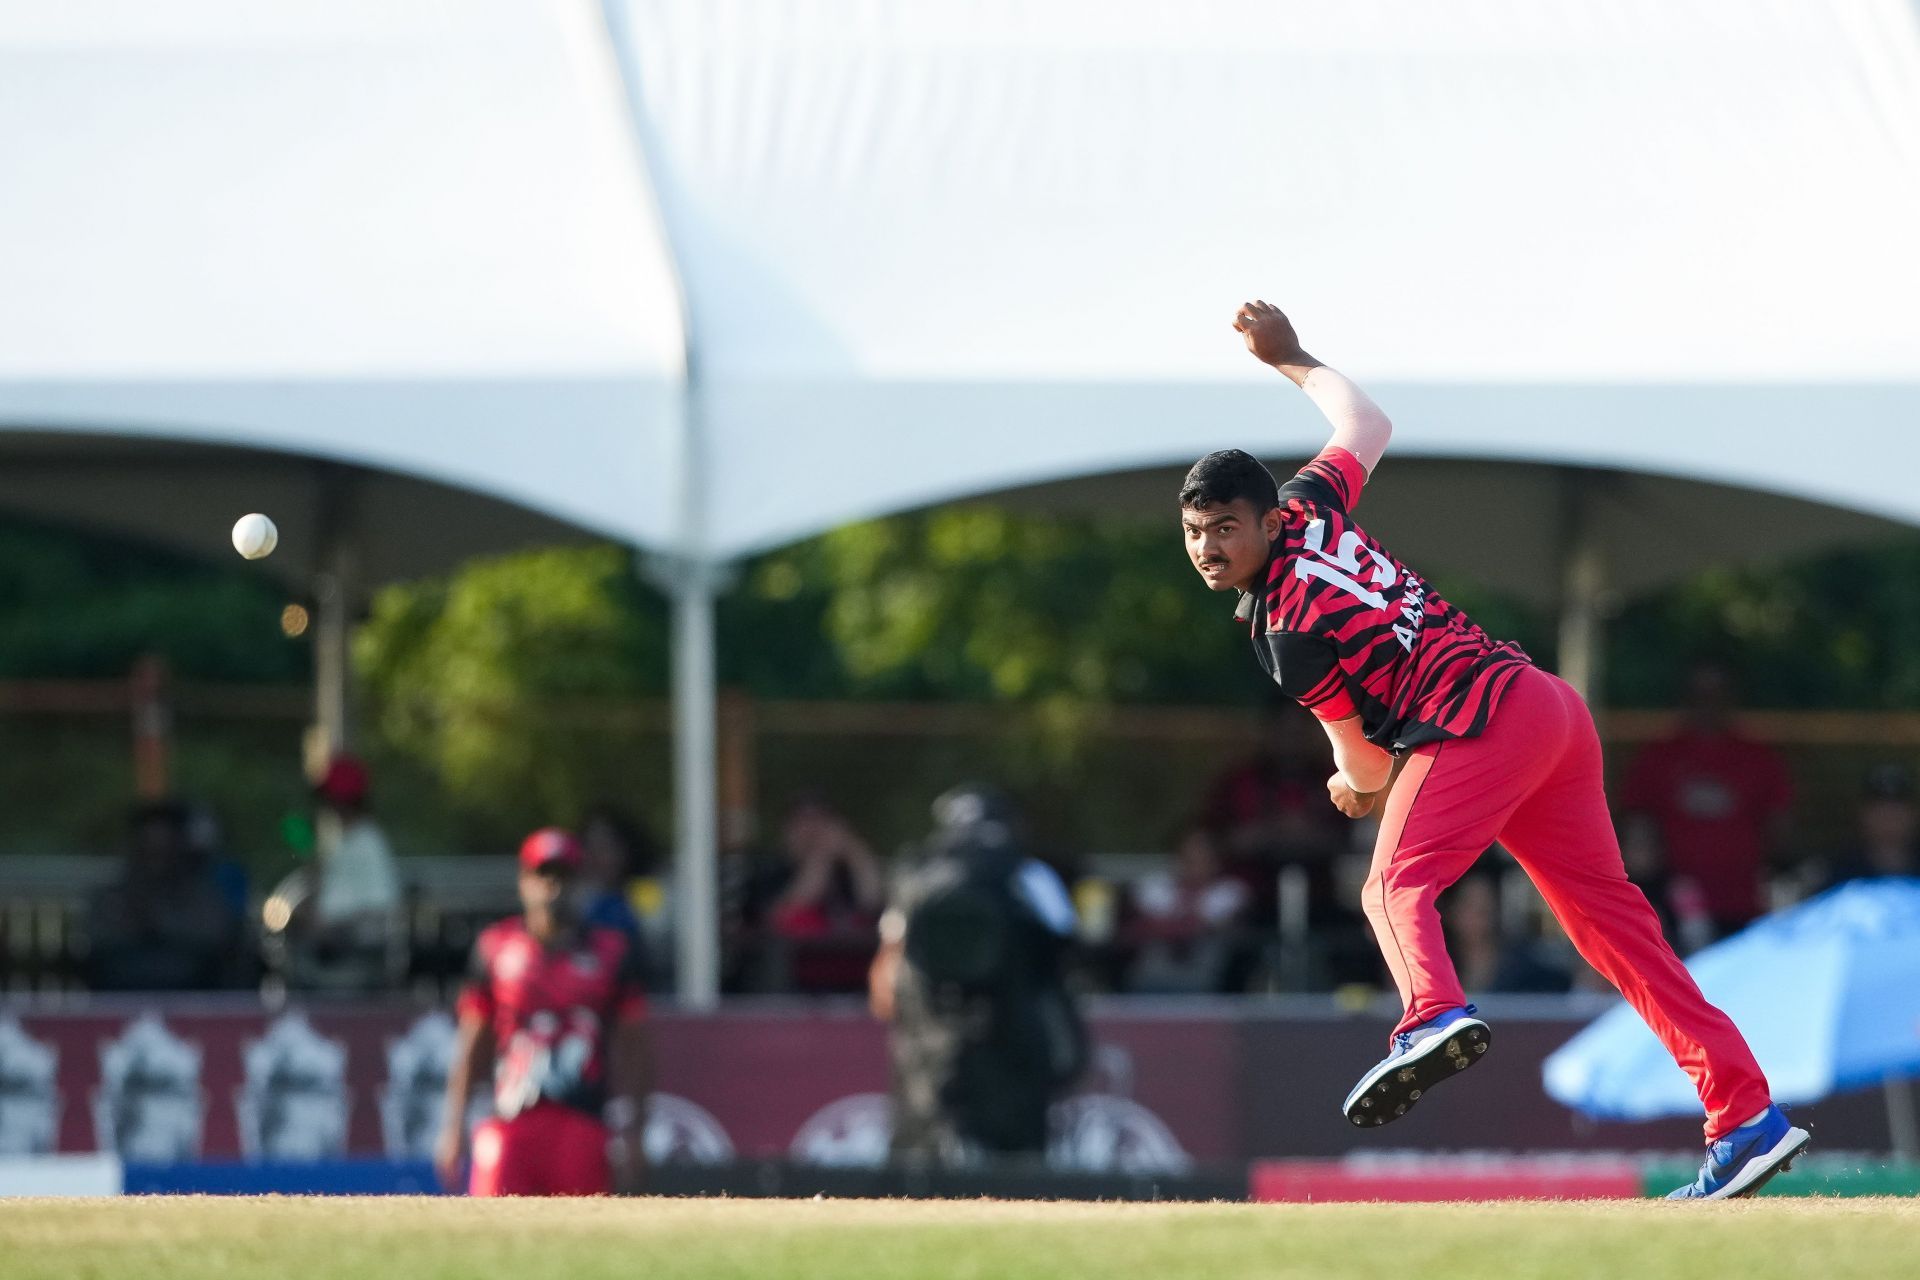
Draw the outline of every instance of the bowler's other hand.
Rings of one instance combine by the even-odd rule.
[[[1349,786],[1340,774],[1336,773],[1328,779],[1328,790],[1332,803],[1343,815],[1353,819],[1364,818],[1371,813],[1375,805],[1378,793],[1358,793]]]

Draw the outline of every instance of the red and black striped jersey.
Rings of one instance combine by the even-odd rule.
[[[1262,584],[1244,595],[1236,616],[1250,623],[1257,657],[1282,690],[1325,721],[1361,717],[1367,739],[1397,752],[1430,742],[1481,734],[1513,677],[1531,661],[1515,643],[1495,641],[1362,530],[1350,517],[1365,482],[1365,469],[1351,453],[1331,446],[1279,490],[1284,521]]]

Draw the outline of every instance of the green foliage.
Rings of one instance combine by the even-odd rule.
[[[1628,707],[1672,705],[1691,660],[1713,657],[1734,670],[1748,705],[1773,708],[1920,709],[1920,554],[1920,539],[1909,534],[1887,545],[1827,554],[1808,562],[1762,569],[1712,571],[1626,607],[1609,629],[1608,701]]]
[[[1269,696],[1226,599],[1205,591],[1186,563],[1175,530],[1156,521],[1018,513],[980,503],[857,524],[749,561],[718,605],[720,679],[759,698],[998,703],[1011,713],[977,738],[837,740],[826,757],[815,735],[761,741],[760,782],[765,802],[803,786],[842,785],[881,829],[906,832],[923,818],[925,797],[961,773],[990,773],[1023,788],[1062,827],[1114,848],[1152,842],[1215,761],[1203,751],[1156,751],[1102,739],[1097,713],[1113,704],[1251,706]],[[357,640],[373,756],[385,817],[410,848],[493,847],[533,823],[572,816],[592,800],[615,799],[659,824],[667,813],[667,725],[632,708],[667,689],[667,604],[636,576],[627,552],[607,546],[546,550],[473,563],[444,578],[383,590]],[[1920,709],[1920,535],[1888,544],[1755,571],[1713,572],[1629,605],[1609,624],[1608,703],[1632,708],[1670,705],[1688,659],[1709,654],[1730,661],[1754,707]],[[297,683],[309,678],[309,642],[280,636],[284,590],[252,566],[200,562],[53,529],[0,524],[0,678],[124,677],[139,654],[159,652],[187,679]],[[15,718],[5,752],[7,793],[37,797],[0,830],[9,848],[110,847],[128,783],[124,725],[106,720],[67,727]],[[277,847],[275,823],[299,802],[296,725],[212,724],[182,721],[177,761],[182,788],[218,800],[243,842]],[[1552,663],[1553,615],[1446,578],[1437,586],[1492,631]]]
[[[1032,707],[992,741],[919,745],[844,742],[828,761],[810,739],[797,759],[779,743],[762,744],[765,800],[808,786],[843,785],[849,807],[902,834],[923,822],[925,799],[963,773],[987,773],[1032,790],[1085,800],[1115,763],[1090,725],[1093,712],[1116,701],[1243,702],[1265,692],[1226,600],[1199,585],[1169,530],[1086,519],[1050,519],[967,506],[854,525],[752,561],[719,604],[720,677],[760,698],[977,700]],[[435,780],[473,846],[496,844],[521,827],[573,814],[595,798],[615,798],[659,823],[667,816],[665,726],[594,718],[594,704],[663,693],[667,670],[665,603],[630,573],[624,553],[606,548],[552,550],[472,563],[447,579],[384,590],[359,635],[357,655],[379,748]],[[1143,794],[1145,806],[1090,800],[1130,829],[1114,840],[1143,839],[1131,826],[1158,831],[1186,799]],[[871,794],[857,779],[883,774],[889,785]]]
[[[599,703],[661,694],[667,665],[665,615],[658,601],[640,588],[626,551],[603,547],[537,551],[474,562],[445,580],[391,587],[379,593],[357,639],[356,655],[377,734],[390,747],[427,764],[455,803],[483,826],[528,826],[578,812],[604,793],[623,794],[635,785],[623,747],[642,730],[630,721],[594,718]],[[551,714],[557,706],[573,710],[571,717]]]
[[[278,620],[289,595],[273,580],[240,564],[216,565],[111,540],[26,524],[0,523],[0,678],[123,678],[141,654],[159,654],[179,676],[211,680],[293,682],[308,678],[308,647],[283,637]]]
[[[1100,704],[1117,701],[1209,702],[1246,694],[1244,634],[1231,620],[1231,600],[1210,595],[1196,580],[1171,529],[1080,517],[1043,518],[982,506],[948,508],[850,526],[760,560],[747,575],[745,597],[755,602],[807,593],[818,634],[784,636],[783,646],[825,645],[831,659],[801,657],[816,690],[837,672],[840,696]],[[752,635],[729,628],[724,637],[731,646],[751,645]],[[755,690],[769,696],[795,696],[768,673],[775,680]]]

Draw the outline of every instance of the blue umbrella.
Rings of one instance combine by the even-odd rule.
[[[1688,965],[1707,998],[1731,1016],[1745,1034],[1770,1082],[1777,1102],[1811,1102],[1841,1090],[1920,1075],[1920,878],[1884,878],[1851,882],[1766,919],[1694,955]],[[1552,1098],[1595,1119],[1643,1120],[1700,1111],[1699,1099],[1691,1083],[1632,1009],[1623,1003],[1603,1015],[1545,1060],[1542,1082]]]

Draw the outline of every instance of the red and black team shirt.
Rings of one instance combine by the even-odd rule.
[[[1392,751],[1482,733],[1509,683],[1531,660],[1515,643],[1497,642],[1388,553],[1350,518],[1367,477],[1357,457],[1331,446],[1278,491],[1284,520],[1262,585],[1244,595],[1236,617],[1250,623],[1257,657],[1282,690],[1324,721],[1360,716],[1367,739]]]
[[[487,927],[477,939],[457,1008],[462,1019],[475,1015],[491,1023],[496,1048],[495,1101],[498,1114],[508,1119],[544,1099],[579,1109],[598,1118],[606,1099],[606,1032],[612,1025],[646,1016],[643,963],[636,946],[618,930],[588,927],[571,947],[548,949],[516,917]]]

